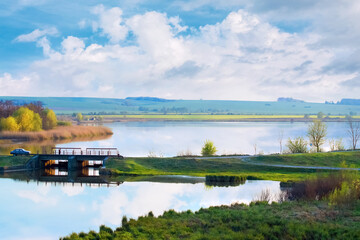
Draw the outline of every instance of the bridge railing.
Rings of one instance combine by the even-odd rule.
[[[119,152],[117,148],[86,148],[85,151],[81,148],[60,147],[59,147],[56,147],[52,148],[52,154],[57,155],[84,155],[103,156],[112,156],[119,155]]]

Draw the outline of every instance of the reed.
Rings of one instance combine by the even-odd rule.
[[[112,135],[113,133],[110,128],[102,126],[63,126],[50,130],[46,130],[34,132],[0,132],[0,139],[10,139],[20,141],[33,141],[54,140],[60,140],[78,138],[103,136]]]

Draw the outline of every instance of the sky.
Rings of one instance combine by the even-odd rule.
[[[278,0],[233,0],[221,1],[209,0],[175,1],[145,0],[71,0],[1,0],[0,5],[0,96],[104,97],[109,98],[122,98],[140,96],[148,96],[175,99],[205,99],[271,101],[283,96],[315,102],[337,101],[343,98],[359,98],[360,84],[360,0],[302,0],[298,1]]]

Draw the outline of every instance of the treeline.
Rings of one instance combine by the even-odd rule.
[[[0,131],[22,132],[33,131],[39,131],[43,129],[47,130],[55,128],[57,125],[57,119],[56,115],[53,110],[44,107],[41,101],[34,102],[20,106],[21,105],[16,105],[11,101],[0,101]]]

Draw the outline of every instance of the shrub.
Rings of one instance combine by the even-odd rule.
[[[58,121],[57,124],[57,126],[70,126],[73,124],[69,121]]]
[[[201,151],[201,154],[204,156],[210,156],[214,155],[217,151],[217,150],[212,141],[208,140],[206,140],[203,147]]]
[[[287,145],[287,147],[291,153],[304,153],[308,152],[307,146],[307,142],[301,137],[299,137],[292,140],[289,138],[286,147]]]

